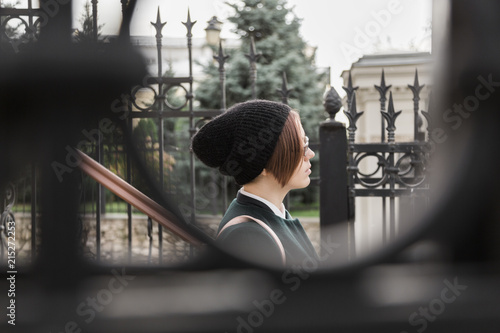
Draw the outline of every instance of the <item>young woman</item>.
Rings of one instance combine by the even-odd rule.
[[[317,259],[317,255],[308,237],[298,219],[293,219],[283,205],[283,201],[289,190],[307,187],[310,182],[310,159],[316,155],[308,146],[308,139],[301,124],[299,114],[285,104],[263,100],[251,100],[234,106],[202,127],[192,139],[192,149],[198,158],[208,166],[218,168],[222,174],[234,177],[236,183],[242,186],[235,198],[228,208],[220,224],[216,241],[221,247],[239,257],[264,264],[284,266],[299,265],[307,259]]]

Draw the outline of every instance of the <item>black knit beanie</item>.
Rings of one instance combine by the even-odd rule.
[[[272,155],[291,108],[285,104],[263,100],[251,100],[243,103],[236,104],[223,113],[207,123],[195,134],[192,140],[192,149],[198,158],[209,167],[218,168],[222,174],[234,177],[237,184],[243,185],[251,181],[259,175],[265,167]]]

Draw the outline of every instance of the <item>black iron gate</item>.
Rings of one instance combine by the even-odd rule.
[[[193,104],[193,41],[192,28],[196,22],[191,20],[189,10],[184,25],[186,29],[186,56],[188,60],[188,76],[177,78],[170,68],[165,69],[163,61],[162,31],[167,22],[162,22],[159,8],[155,22],[150,22],[156,31],[155,39],[157,68],[153,75],[149,74],[142,78],[142,84],[121,95],[110,104],[111,111],[127,123],[127,130],[134,136],[136,149],[161,190],[177,200],[178,209],[189,223],[195,224],[198,219],[197,212],[200,207],[219,214],[224,211],[228,200],[228,179],[211,172],[210,183],[196,186],[198,164],[189,149],[190,138],[204,122],[224,112],[226,107],[225,80],[225,64],[228,57],[219,43],[218,51],[213,57],[219,66],[220,110],[196,110]],[[148,262],[152,262],[153,242],[158,255],[154,262],[162,263],[165,252],[169,253],[169,261],[172,253],[184,259],[187,252],[192,254],[192,246],[174,237],[159,224],[155,234],[152,220],[147,216],[136,221],[140,216],[137,210],[106,189],[99,183],[82,174],[80,178],[81,190],[79,232],[91,248],[89,256],[99,261],[107,259],[102,249],[109,237],[104,239],[104,214],[108,215],[126,210],[126,253],[119,261],[133,262],[133,242],[140,242],[141,246],[150,247],[146,256]],[[134,186],[147,193],[148,189],[141,180],[134,161],[130,154],[124,133],[110,122],[110,118],[98,119],[78,133],[80,141],[74,147],[66,146],[69,155],[76,156],[75,147],[81,150]],[[0,8],[1,22],[2,54],[16,54],[40,38],[40,31],[46,23],[43,19],[47,14],[47,5],[33,9],[33,2],[29,0],[26,8]],[[32,257],[36,252],[39,210],[36,203],[36,191],[32,191],[30,210],[23,207],[23,216],[31,215]],[[248,55],[251,96],[256,99],[257,65],[259,56],[252,38]],[[99,40],[97,32],[97,1],[92,1],[93,34],[87,42],[105,52],[109,45],[120,41],[112,39],[105,42]],[[63,161],[53,161],[52,166],[60,182],[71,172]],[[178,155],[185,162],[182,168],[185,173],[182,178],[172,176],[171,169]],[[284,72],[282,84],[277,97],[287,104],[290,91]],[[33,163],[30,169],[32,189],[37,187],[36,167]],[[138,224],[144,226],[141,239],[133,239],[134,231]],[[174,129],[167,126],[182,126],[176,133],[181,133],[181,139],[172,135]],[[122,13],[126,13],[127,1],[122,1]],[[180,191],[187,183],[190,191]],[[202,191],[207,186],[212,193]],[[173,249],[167,250],[163,248],[165,244]],[[214,230],[204,229],[209,235]]]
[[[353,258],[355,253],[354,214],[356,197],[380,197],[382,203],[383,241],[394,239],[396,231],[397,199],[409,196],[413,205],[422,200],[416,198],[425,196],[428,186],[425,180],[425,166],[428,155],[425,134],[420,131],[418,125],[421,121],[419,104],[421,88],[416,72],[414,84],[409,86],[414,96],[414,142],[395,142],[395,123],[399,113],[394,110],[392,94],[387,99],[387,93],[391,86],[386,85],[383,71],[380,86],[375,86],[380,95],[381,127],[381,143],[355,143],[356,123],[363,112],[357,113],[356,90],[349,75],[348,87],[344,87],[347,94],[347,109],[345,113],[349,120],[347,132],[345,126],[332,120],[341,107],[341,99],[333,88],[326,96],[324,105],[331,119],[321,124],[320,143],[311,146],[320,150],[321,179],[312,179],[312,185],[320,185],[321,212],[320,216],[321,230],[337,224],[346,226],[334,236],[341,243],[346,243],[344,257]],[[137,135],[135,143],[161,190],[178,199],[179,208],[186,220],[193,225],[197,219],[197,205],[200,201],[200,188],[209,187],[213,195],[205,195],[203,206],[210,205],[213,212],[223,212],[227,204],[227,179],[212,172],[209,185],[196,186],[197,172],[194,155],[189,152],[189,140],[203,122],[224,112],[226,107],[225,84],[225,63],[228,57],[219,43],[218,53],[212,57],[218,62],[221,108],[216,110],[195,110],[193,103],[193,54],[192,32],[193,22],[188,11],[184,24],[186,28],[186,49],[189,69],[187,77],[176,77],[170,70],[163,67],[162,42],[162,31],[166,24],[161,19],[159,8],[156,21],[150,23],[156,29],[156,74],[143,77],[142,85],[134,87],[112,103],[111,108],[126,120],[128,131]],[[82,130],[83,139],[76,145],[129,183],[141,187],[141,181],[135,173],[135,168],[122,133],[110,130],[111,126],[100,119],[92,128]],[[126,233],[127,261],[131,263],[135,209],[114,196],[101,185],[83,177],[81,182],[82,186],[81,213],[95,220],[95,235],[91,236],[96,259],[101,260],[102,231],[101,226],[103,213],[114,213],[111,202],[122,208],[126,205]],[[27,9],[1,9],[2,23],[3,52],[17,52],[22,45],[37,40],[43,8],[29,11],[32,5],[30,0]],[[250,88],[254,99],[257,73],[256,64],[259,57],[252,38],[249,53]],[[188,163],[184,166],[185,178],[177,179],[171,176],[170,168],[175,161],[176,154]],[[152,219],[145,217],[143,222],[146,226],[148,252],[147,259],[151,263],[154,233]],[[32,195],[31,224],[33,250],[36,244],[37,216],[36,195]],[[162,263],[165,230],[158,224],[157,239],[158,263]],[[377,168],[369,174],[360,171],[359,164],[369,157],[377,159]],[[282,102],[287,103],[290,90],[284,73],[281,88],[278,92]],[[19,37],[9,22],[16,19],[25,27],[28,37]],[[97,45],[97,1],[92,1],[94,34],[93,41]],[[167,235],[181,257],[184,250],[190,246]],[[184,134],[184,143],[172,136],[173,128],[180,122],[183,127],[179,132]],[[32,188],[36,189],[36,172],[32,165]],[[179,190],[185,181],[189,183],[189,190],[186,194]],[[90,237],[89,230],[82,221],[81,232]],[[221,198],[220,202],[214,199],[214,192]]]

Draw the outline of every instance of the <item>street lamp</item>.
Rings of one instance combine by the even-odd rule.
[[[206,29],[205,28],[206,34],[206,40],[208,45],[213,46],[217,46],[219,43],[220,39],[220,35],[222,22],[219,21],[216,16],[213,16],[208,22],[207,20],[208,25]]]

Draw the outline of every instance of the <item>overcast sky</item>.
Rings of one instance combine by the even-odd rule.
[[[311,45],[317,47],[316,65],[320,67],[331,67],[332,83],[338,91],[341,86],[340,74],[344,70],[349,69],[352,63],[362,54],[400,50],[405,51],[411,50],[430,51],[430,32],[432,0],[288,0],[289,7],[295,6],[294,13],[302,19],[301,36]],[[154,35],[154,29],[149,22],[156,20],[156,13],[159,5],[162,21],[168,21],[163,30],[163,37],[184,37],[187,31],[181,22],[185,22],[189,7],[192,19],[197,21],[193,29],[194,37],[204,37],[208,19],[215,15],[224,22],[226,17],[231,14],[231,8],[225,4],[225,0],[138,0],[138,5],[134,14],[131,29],[132,35]],[[104,24],[103,34],[116,34],[121,18],[121,5],[119,0],[100,0],[98,4],[100,24]],[[79,18],[85,0],[74,0],[74,17]],[[230,24],[223,24],[222,38],[233,38]]]

